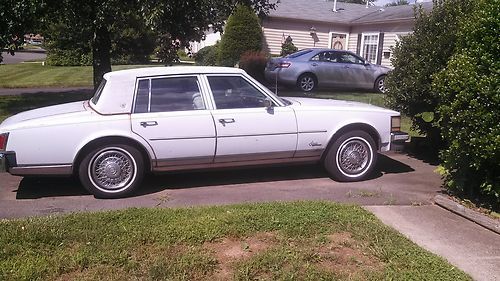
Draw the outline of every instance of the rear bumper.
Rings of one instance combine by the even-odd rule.
[[[410,137],[407,133],[399,131],[395,132],[391,132],[391,151],[400,151],[403,149],[404,145],[404,143],[408,141],[410,138]]]
[[[0,152],[0,172],[8,172],[10,168],[14,167],[17,165],[16,162],[16,156],[15,152]]]

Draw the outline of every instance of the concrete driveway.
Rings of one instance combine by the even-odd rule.
[[[156,175],[148,175],[138,195],[133,197],[114,200],[96,199],[85,191],[77,180],[64,178],[24,178],[12,176],[6,173],[0,174],[0,218],[9,218],[95,210],[118,209],[129,207],[152,207],[159,206],[166,207],[228,204],[250,202],[303,200],[327,200],[365,205],[429,205],[433,196],[440,192],[441,179],[433,171],[435,167],[403,154],[392,153],[387,155],[380,155],[379,167],[380,171],[369,180],[355,183],[341,183],[331,180],[319,165],[257,168],[250,169]]]

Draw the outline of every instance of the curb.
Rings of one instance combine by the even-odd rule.
[[[490,230],[500,235],[500,220],[492,219],[478,212],[465,207],[462,205],[442,195],[435,195],[434,200],[435,204],[441,207],[461,216],[469,220]]]

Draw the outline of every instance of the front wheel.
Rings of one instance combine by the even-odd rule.
[[[347,182],[358,181],[366,179],[373,170],[376,163],[377,154],[374,140],[368,133],[358,130],[348,132],[338,138],[330,147],[324,160],[324,164],[325,168],[332,178],[339,181]]]
[[[144,161],[139,151],[135,148],[128,145],[116,144],[118,145],[108,145],[94,149],[90,153],[85,156],[80,165],[79,170],[79,174],[80,180],[85,188],[94,195],[99,198],[118,198],[131,194],[140,184],[144,174]]]
[[[310,92],[314,90],[317,86],[317,82],[315,77],[313,75],[309,74],[305,73],[307,74],[303,74],[298,78],[297,83],[297,87],[301,90],[305,92]]]

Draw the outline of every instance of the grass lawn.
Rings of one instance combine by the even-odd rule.
[[[61,87],[92,86],[92,76],[93,74],[91,66],[60,67],[61,66],[44,66],[38,63],[25,63],[21,64],[0,65],[0,88],[16,88],[39,87]],[[111,67],[113,70],[117,70],[141,67],[162,66],[158,64],[153,64],[149,65],[119,65]]]
[[[459,280],[471,280],[468,276],[439,257],[420,248],[394,230],[384,225],[361,207],[322,202],[298,202],[294,203],[272,203],[184,209],[140,209],[6,221],[0,221],[0,280],[238,280]]]

